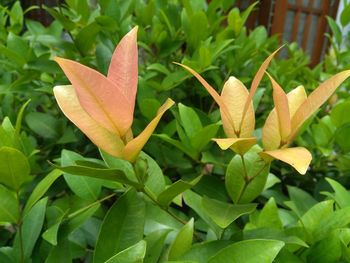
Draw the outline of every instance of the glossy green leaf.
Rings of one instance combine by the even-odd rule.
[[[256,208],[257,204],[238,204],[234,205],[205,197],[202,200],[202,204],[206,212],[209,216],[216,224],[222,228],[226,228],[227,227],[238,218],[243,215],[252,213]]]
[[[104,262],[107,263],[142,263],[146,253],[146,241],[142,240],[140,241],[134,245],[120,252],[106,261]]]
[[[110,209],[105,217],[101,227],[94,253],[94,263],[102,263],[104,262],[119,252],[139,242],[143,238],[145,215],[145,205],[141,195],[134,190],[131,189],[119,198]]]
[[[194,225],[194,220],[192,217],[179,231],[170,247],[168,257],[169,260],[175,260],[179,258],[191,248],[193,239]]]
[[[183,105],[185,104],[179,103],[178,105],[180,118],[182,123],[182,125],[186,133],[189,138],[193,138],[202,128],[202,125],[200,120],[198,116],[194,110],[190,107]]]
[[[19,202],[16,197],[15,194],[2,185],[0,183],[0,222],[16,223],[18,222],[19,214]]]
[[[165,207],[169,206],[173,199],[180,194],[191,188],[199,182],[202,177],[203,176],[199,176],[189,182],[184,181],[180,179],[171,185],[167,187],[164,191],[159,194],[157,199],[159,203],[160,204]]]
[[[147,244],[147,248],[146,253],[144,260],[145,263],[157,263],[165,244],[165,240],[171,230],[169,229],[161,229],[151,233],[146,236],[145,240]]]
[[[350,206],[350,194],[348,190],[346,188],[336,181],[330,178],[326,178],[326,181],[330,184],[334,191],[333,195],[334,201],[338,204],[340,208],[344,208]]]
[[[264,162],[259,156],[254,148],[248,152],[244,156],[245,164],[246,168],[244,168],[240,155],[236,155],[231,161],[228,166],[226,171],[225,182],[227,191],[231,198],[234,203],[248,203],[255,199],[263,190],[266,183],[267,178],[269,171],[269,165]],[[244,178],[246,173],[249,178],[253,178],[247,183],[247,186],[245,186],[246,182]]]
[[[228,246],[220,251],[215,255],[209,259],[208,263],[223,263],[221,262],[230,263],[239,263],[243,262],[256,263],[272,263],[277,255],[284,245],[284,243],[280,241],[272,240],[262,240],[253,240],[241,241]]]
[[[92,201],[96,200],[100,194],[102,182],[101,180],[89,177],[83,176],[79,176],[67,173],[65,173],[64,178],[68,185],[71,190],[78,196],[84,199]],[[74,152],[66,150],[63,150],[61,154],[61,166],[69,166],[74,165],[76,161],[80,160],[84,160],[84,157]]]
[[[225,240],[218,240],[216,241],[206,242],[194,244],[191,249],[184,254],[181,258],[183,260],[193,260],[194,262],[201,263],[205,263],[209,260],[208,259],[227,246],[231,244],[231,241]]]
[[[45,194],[50,187],[62,174],[63,173],[59,170],[56,169],[52,171],[42,179],[34,189],[28,199],[23,212],[25,216],[26,215],[37,201]]]
[[[31,256],[35,245],[39,237],[44,223],[46,207],[48,199],[47,198],[43,198],[33,206],[24,218],[23,217],[21,236],[22,234],[22,240],[21,242],[19,233],[17,233],[14,242],[14,253],[19,261],[16,262],[20,262],[19,259],[22,251],[23,251],[23,255],[25,259],[29,259]],[[23,246],[21,249],[21,245]]]
[[[6,186],[14,190],[19,190],[24,183],[29,181],[32,178],[29,176],[30,170],[29,161],[23,153],[13,148],[7,147],[0,147],[0,182]]]

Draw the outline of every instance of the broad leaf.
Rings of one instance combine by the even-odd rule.
[[[31,178],[29,174],[30,172],[30,168],[28,160],[26,156],[21,152],[13,148],[7,147],[0,147],[0,183],[5,185],[14,190],[18,191],[24,183],[30,180]]]
[[[216,224],[222,228],[226,228],[233,222],[242,215],[251,213],[256,209],[257,204],[240,204],[234,205],[205,197],[202,200],[202,204],[206,212],[209,216]]]
[[[142,263],[146,253],[146,241],[142,240],[140,241],[134,245],[120,252],[106,261],[104,262],[107,263]]]
[[[143,238],[145,215],[145,205],[141,195],[137,194],[135,190],[131,189],[118,199],[110,209],[106,215],[101,227],[96,246],[94,254],[94,263],[103,263],[119,252],[139,242]]]
[[[0,222],[16,223],[18,222],[19,214],[19,202],[16,198],[15,194],[2,185],[0,183]]]
[[[215,255],[209,259],[208,263],[240,263],[244,262],[255,263],[272,263],[274,259],[277,255],[284,245],[284,242],[273,240],[266,240],[263,239],[259,240],[253,240],[241,241],[228,246],[220,251]]]
[[[191,220],[187,222],[187,224],[182,227],[179,231],[175,239],[171,245],[169,251],[168,259],[171,260],[175,260],[179,258],[186,252],[190,249],[192,245],[193,236],[194,228],[193,230],[194,224],[194,220],[192,217]]]

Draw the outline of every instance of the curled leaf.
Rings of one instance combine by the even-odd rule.
[[[312,156],[310,152],[306,149],[302,147],[295,147],[291,148],[287,148],[261,152],[259,154],[266,162],[270,162],[274,159],[277,159],[286,163],[290,165],[296,169],[300,174],[305,174],[312,159]]]
[[[230,148],[235,152],[241,155],[243,155],[248,151],[249,151],[252,146],[256,144],[256,139],[255,137],[252,137],[248,138],[222,138],[224,139],[216,138],[215,138],[211,140],[215,141],[222,150],[226,150]]]

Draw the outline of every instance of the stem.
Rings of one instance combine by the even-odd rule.
[[[18,202],[18,208],[19,218],[17,224],[19,238],[20,252],[20,262],[23,263],[24,263],[24,247],[23,242],[22,225],[22,215],[20,205],[19,193],[17,190],[16,195]]]
[[[67,216],[67,220],[68,220],[76,216],[92,207],[97,204],[102,202],[115,196],[118,193],[113,193],[109,195],[88,205],[88,206],[82,208],[72,213]]]

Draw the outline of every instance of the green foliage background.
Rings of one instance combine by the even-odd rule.
[[[248,86],[263,60],[279,46],[277,38],[268,36],[266,29],[260,26],[249,32],[244,24],[255,4],[241,12],[233,6],[233,1],[222,0],[170,1],[153,0],[113,1],[101,0],[95,3],[85,0],[67,0],[58,7],[43,7],[55,20],[47,27],[24,16],[31,9],[23,10],[19,2],[3,3],[0,10],[0,173],[0,262],[211,262],[350,262],[349,191],[350,146],[347,138],[350,130],[348,87],[346,83],[337,91],[338,100],[330,101],[304,128],[295,144],[311,149],[314,161],[305,177],[278,161],[261,174],[250,195],[236,197],[235,190],[242,171],[240,160],[228,151],[222,151],[209,139],[223,135],[218,108],[202,86],[182,69],[171,62],[180,62],[192,67],[219,91],[229,75],[235,76]],[[138,25],[139,67],[139,80],[135,118],[133,129],[138,134],[152,118],[165,98],[170,97],[179,103],[165,116],[134,167],[128,162],[116,159],[98,150],[62,115],[52,95],[52,86],[69,83],[60,68],[52,59],[56,56],[73,59],[106,74],[113,50],[119,41],[134,25]],[[286,45],[287,57],[274,59],[268,70],[287,92],[302,83],[309,92],[330,75],[350,67],[346,36],[341,36],[341,29],[332,19],[327,18],[332,32],[330,49],[323,62],[311,69],[309,57],[294,43]],[[256,136],[261,139],[261,127],[273,104],[270,84],[264,79],[254,99],[257,117]],[[350,22],[350,7],[346,5],[341,21],[343,28]],[[255,155],[248,153],[249,169],[256,165]]]

